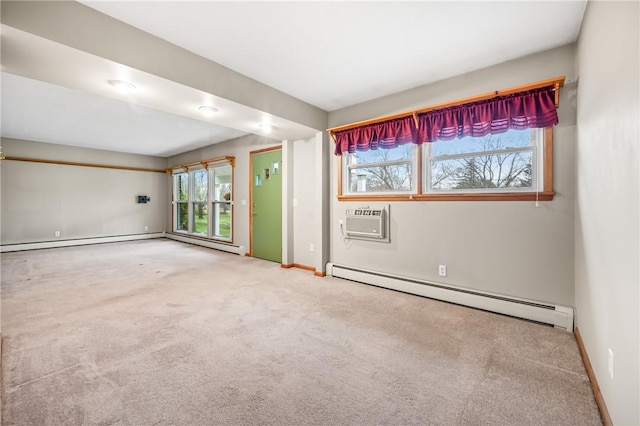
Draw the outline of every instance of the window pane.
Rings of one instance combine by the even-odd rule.
[[[176,197],[177,201],[188,201],[188,174],[183,173],[175,175],[176,183],[176,190],[177,192]]]
[[[223,166],[221,167],[216,167],[214,170],[214,201],[228,201],[231,199],[232,173],[232,166]]]
[[[524,151],[489,155],[471,156],[462,158],[438,160],[431,160],[431,189],[436,191],[441,190],[457,190],[490,188],[494,189],[517,188],[532,188],[533,182],[532,176],[533,156],[533,151]]]
[[[383,149],[371,150],[364,152],[358,152],[350,154],[345,154],[346,156],[347,165],[351,165],[375,163],[406,159],[413,159],[414,148],[413,144],[406,144],[396,148],[390,149]]]
[[[207,170],[198,170],[193,173],[194,182],[193,201],[200,201],[207,202],[208,185],[208,174]]]
[[[386,192],[403,192],[412,190],[412,177],[414,158],[416,150],[414,144],[407,144],[391,149],[382,149],[345,154],[346,172],[346,185],[349,193]]]
[[[510,130],[504,133],[475,138],[469,137],[447,141],[438,141],[429,144],[431,149],[431,157],[436,157],[444,155],[450,155],[488,151],[502,150],[510,148],[527,147],[532,145],[532,130]]]
[[[349,189],[351,193],[370,192],[411,191],[412,178],[412,164],[395,164],[393,165],[388,165],[351,169],[349,177]]]
[[[208,210],[206,202],[194,202],[193,205],[193,232],[208,235]]]
[[[232,214],[232,207],[231,203],[223,202],[214,202],[213,205],[214,218],[213,225],[213,235],[218,237],[227,238],[231,238]]]
[[[177,230],[188,231],[188,203],[184,202],[177,202]]]

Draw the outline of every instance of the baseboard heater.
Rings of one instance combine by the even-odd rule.
[[[236,245],[197,238],[195,238],[174,233],[167,233],[166,238],[187,243],[215,249],[228,252],[237,254],[243,256],[246,252],[245,247],[241,245]]]
[[[53,248],[57,248],[96,244],[120,242],[161,238],[165,237],[165,232],[157,232],[153,233],[137,234],[109,236],[93,237],[70,239],[36,242],[9,244],[0,246],[0,253],[10,252]]]
[[[417,295],[471,307],[551,325],[557,328],[570,332],[574,332],[574,313],[573,308],[559,305],[555,305],[472,290],[395,275],[331,263],[327,263],[327,275]]]

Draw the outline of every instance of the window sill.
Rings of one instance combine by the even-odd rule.
[[[436,201],[537,201],[552,201],[556,192],[550,192],[542,192],[538,193],[534,192],[502,193],[457,193],[435,194],[421,194],[381,195],[338,195],[338,201]]]

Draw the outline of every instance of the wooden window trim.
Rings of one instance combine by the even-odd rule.
[[[453,101],[445,102],[413,110],[383,116],[334,127],[326,129],[333,138],[335,132],[342,131],[367,125],[379,123],[403,117],[412,116],[417,119],[417,114],[439,109],[447,108],[460,105],[492,99],[500,96],[504,96],[550,86],[554,86],[555,90],[555,104],[557,108],[559,104],[559,88],[564,85],[565,75],[533,83],[521,85],[505,89],[497,90],[483,94],[464,98]]]
[[[375,195],[346,195],[338,196],[338,201],[370,201],[374,202],[391,201],[537,201],[552,201],[556,192],[539,192],[483,193],[461,193],[429,194]]]
[[[92,163],[77,162],[54,160],[21,157],[5,156],[3,160],[12,161],[17,161],[38,163],[58,165],[75,166],[99,168],[132,171],[146,172],[161,173],[165,173],[166,170],[160,169],[156,169],[135,167],[111,165]]]
[[[233,168],[235,165],[235,156],[220,156],[222,157],[217,157],[200,161],[197,161],[173,166],[166,169],[165,170],[168,174],[172,173],[176,169],[182,169],[186,172],[188,172],[190,167],[197,166],[201,166],[206,169],[210,164],[215,163],[220,163],[229,162]]]
[[[233,245],[235,236],[235,207],[234,199],[235,193],[235,156],[222,156],[200,161],[193,162],[185,164],[173,166],[164,170],[172,179],[172,200],[171,204],[172,218],[172,233],[202,240]],[[232,167],[232,195],[230,201],[232,205],[231,214],[231,218],[232,226],[230,239],[220,237],[194,234],[187,231],[175,229],[175,222],[176,204],[179,202],[175,200],[175,186],[174,176],[183,173],[190,173],[190,167],[201,165],[208,174],[211,166],[216,167],[215,162],[222,166],[226,163]],[[210,205],[214,202],[208,199],[207,203]],[[190,204],[192,201],[188,201]]]

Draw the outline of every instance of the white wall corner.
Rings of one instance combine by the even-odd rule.
[[[281,173],[282,177],[282,264],[288,265],[294,263],[294,244],[293,239],[294,235],[293,230],[294,212],[291,200],[293,199],[293,183],[294,177],[293,170],[294,166],[293,157],[293,149],[294,151],[293,141],[287,140],[282,140],[282,169]]]
[[[330,170],[329,163],[331,159],[329,153],[329,136],[327,132],[322,131],[315,134],[315,158],[316,156],[314,181],[315,189],[315,195],[314,208],[317,213],[317,224],[314,237],[316,244],[316,249],[314,259],[314,268],[317,273],[321,273],[325,272],[327,263],[329,259],[329,248],[330,244],[329,235],[330,198]]]

